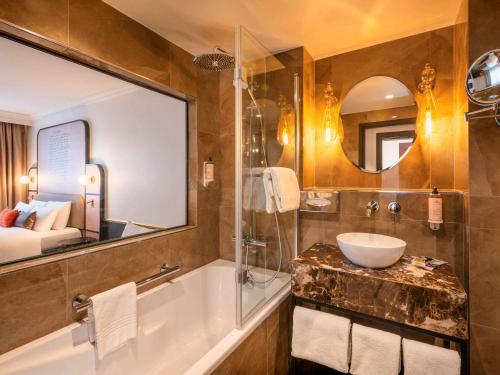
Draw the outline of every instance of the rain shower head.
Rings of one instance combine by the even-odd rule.
[[[233,69],[235,65],[235,60],[233,56],[216,46],[213,53],[209,53],[196,56],[193,61],[194,64],[202,69],[206,70],[215,71],[220,71],[228,69]]]

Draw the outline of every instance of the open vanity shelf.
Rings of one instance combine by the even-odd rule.
[[[443,346],[459,345],[462,359],[462,368],[466,369],[468,340],[467,309],[468,298],[465,290],[449,265],[442,265],[432,271],[428,271],[412,265],[409,257],[404,256],[393,266],[382,269],[373,269],[356,266],[345,257],[337,246],[317,243],[291,262],[293,304],[322,310],[347,317],[354,321],[377,326],[385,330],[397,332],[404,337],[423,337],[431,340],[440,339]]]

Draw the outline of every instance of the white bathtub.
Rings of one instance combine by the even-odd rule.
[[[290,292],[289,275],[283,274],[275,280],[270,288],[278,292],[244,326],[241,330],[235,328],[235,264],[228,261],[218,260],[139,295],[138,302],[139,334],[137,339],[98,362],[93,346],[88,341],[87,324],[75,323],[11,351],[0,356],[0,374],[7,375],[102,374],[170,374],[206,374],[214,370],[286,297]],[[250,291],[244,287],[244,294]]]

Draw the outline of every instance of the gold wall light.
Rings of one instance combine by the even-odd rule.
[[[418,85],[418,92],[423,95],[419,109],[418,132],[424,134],[427,138],[433,133],[433,127],[437,120],[438,115],[436,101],[433,92],[435,85],[436,73],[436,69],[427,62],[421,74],[421,81]]]
[[[321,133],[323,140],[327,143],[332,143],[341,142],[343,138],[343,131],[342,127],[340,123],[339,112],[339,103],[338,99],[334,96],[332,84],[328,82],[324,91],[325,106],[322,119]]]

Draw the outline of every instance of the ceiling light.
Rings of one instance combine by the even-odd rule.
[[[393,119],[397,118],[398,116],[397,115],[393,115],[392,118]]]
[[[394,95],[393,94],[389,94],[385,96],[385,99],[389,99],[387,100],[392,99],[394,98]]]

